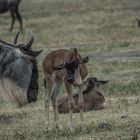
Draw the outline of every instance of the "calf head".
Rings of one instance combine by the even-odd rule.
[[[75,85],[75,86],[78,85],[82,84],[82,79],[80,73],[80,66],[85,63],[87,63],[89,59],[88,57],[82,58],[78,52],[76,48],[72,49],[64,56],[65,62],[64,64],[61,64],[54,67],[55,70],[59,70],[64,69],[66,70],[66,74],[65,79],[68,83]]]
[[[110,81],[99,80],[95,77],[90,77],[92,78],[87,78],[87,79],[84,83],[86,87],[86,90],[90,90],[91,88],[98,89],[100,85],[103,85],[109,82]]]
[[[103,108],[103,104],[105,101],[105,99],[103,95],[99,90],[99,86],[105,84],[109,82],[110,81],[98,81],[96,77],[91,77],[93,78],[89,78],[83,83],[85,83],[86,89],[85,88],[84,93],[87,93],[92,95],[92,100],[93,98],[92,102],[94,103],[93,106],[94,109],[102,109]]]

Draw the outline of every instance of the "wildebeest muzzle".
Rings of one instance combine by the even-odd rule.
[[[64,68],[66,69],[66,75],[67,73],[66,77],[66,81],[71,84],[73,84],[75,81],[76,76],[75,78],[75,72],[78,68],[79,65],[85,63],[87,63],[89,59],[88,57],[84,57],[86,58],[82,58],[79,60],[80,59],[75,59],[65,63],[66,64],[61,64],[53,67],[54,70],[60,70]]]
[[[65,64],[65,67],[67,71],[67,74],[66,79],[68,83],[73,84],[75,81],[75,71],[78,67],[79,63],[77,60],[74,60],[70,62]]]

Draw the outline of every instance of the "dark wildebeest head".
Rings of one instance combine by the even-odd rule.
[[[102,109],[103,108],[103,104],[105,101],[105,99],[101,92],[99,90],[99,86],[105,84],[109,82],[110,81],[104,81],[100,80],[98,81],[96,77],[92,77],[90,78],[86,78],[88,79],[84,82],[86,87],[86,89],[82,92],[84,93],[91,94],[92,92],[93,99],[92,97],[93,101],[92,99],[93,103],[93,108],[96,109]]]
[[[0,94],[4,99],[9,100],[16,103],[19,106],[21,106],[27,103],[28,102],[32,102],[36,100],[38,98],[34,97],[36,98],[32,97],[37,94],[34,89],[34,83],[37,83],[37,78],[36,74],[38,74],[36,61],[36,57],[40,54],[42,50],[40,51],[35,52],[29,49],[28,48],[29,43],[31,48],[33,37],[31,37],[31,40],[23,47],[19,47],[19,45],[13,45],[0,40],[0,90],[1,90]]]
[[[32,76],[31,81],[27,94],[27,98],[29,103],[34,102],[37,100],[38,92],[38,72],[37,61],[35,57],[32,61],[33,68],[32,71]],[[28,53],[33,50],[32,48],[33,40],[34,42],[34,37],[31,29],[30,31],[31,37],[29,41],[27,42],[29,43],[25,43],[17,44],[17,41],[19,36],[19,32],[18,32],[13,41],[13,44],[16,45],[21,49],[28,51]]]
[[[0,0],[0,13],[4,13],[8,11],[10,12],[12,19],[12,21],[11,26],[9,30],[11,31],[13,28],[15,21],[16,17],[20,24],[20,30],[22,30],[22,18],[19,12],[19,5],[21,0]]]
[[[88,57],[82,58],[79,54],[77,50],[78,49],[73,48],[75,49],[70,50],[66,55],[66,58],[64,55],[65,59],[65,64],[58,65],[53,68],[56,70],[60,70],[65,68],[66,70],[66,75],[65,80],[69,83],[74,85],[78,85],[81,84],[82,81],[80,73],[80,68],[79,68],[81,64],[87,63],[89,59]]]

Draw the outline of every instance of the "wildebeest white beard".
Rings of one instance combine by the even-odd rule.
[[[27,102],[27,92],[30,84],[32,72],[32,64],[28,58],[21,56],[20,52],[14,50],[3,48],[1,49],[0,47],[0,98],[1,96],[4,100],[9,101],[13,103],[15,103],[19,106],[25,105]]]
[[[1,96],[4,100],[9,102],[14,103],[18,106],[22,106],[26,104],[27,104],[27,91],[19,86],[13,81],[10,81],[12,80],[6,78],[2,78],[1,80],[0,78],[0,94]]]

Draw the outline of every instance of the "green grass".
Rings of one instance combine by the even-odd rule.
[[[136,25],[136,19],[140,14],[140,9],[139,11],[140,4],[139,0],[75,0],[24,0],[20,6],[20,9],[23,16],[24,25],[24,29],[19,39],[19,42],[26,42],[29,38],[29,28],[31,28],[35,35],[34,49],[36,50],[43,49],[44,50],[38,59],[39,71],[39,98],[38,102],[26,106],[22,108],[17,108],[13,105],[4,102],[0,99],[0,140],[34,140],[38,139],[43,140],[92,140],[131,140],[135,131],[138,133],[140,121],[140,110],[139,112],[140,103],[139,99],[140,85],[140,61],[139,63],[140,56],[137,56],[140,51],[140,29]],[[43,74],[41,66],[42,60],[50,51],[61,48],[65,48],[67,49],[76,47],[82,55],[90,55],[90,60],[87,65],[88,69],[88,77],[95,76],[102,80],[109,80],[108,84],[101,87],[101,90],[106,99],[106,106],[104,110],[88,112],[84,114],[85,124],[85,130],[82,132],[79,125],[79,114],[74,114],[74,131],[69,130],[69,115],[67,114],[60,115],[60,124],[62,124],[62,130],[57,130],[52,127],[52,131],[47,133],[45,130],[45,122],[44,103],[43,96],[44,98]],[[8,13],[6,14],[0,15],[0,37],[6,41],[11,42],[18,30],[19,26],[17,22],[14,29],[10,34],[8,31],[11,20]],[[124,55],[127,54],[136,53],[136,56],[130,57],[128,55],[124,57],[120,57],[120,54]],[[104,55],[105,53],[108,58],[101,57],[101,59],[96,59],[99,57]],[[61,95],[66,91],[63,87]],[[51,115],[53,120],[53,113],[51,107]],[[125,113],[126,117],[122,118]],[[97,57],[94,59],[93,55]]]

